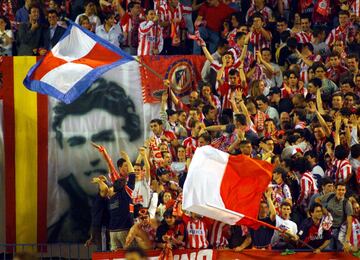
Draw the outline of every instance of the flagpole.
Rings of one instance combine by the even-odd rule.
[[[148,65],[144,63],[140,60],[138,56],[135,56],[134,58],[139,64],[144,66],[144,67],[158,78],[163,81],[164,81],[164,79],[162,75],[161,75]],[[171,82],[168,87],[167,85],[167,89],[168,97],[171,97]],[[167,104],[169,109],[171,109],[171,98],[168,98],[168,104]]]
[[[244,215],[234,211],[216,206],[211,204],[205,204],[208,206],[214,208],[218,210],[221,210],[237,216],[241,218],[246,218],[254,222],[256,222],[260,224],[261,226],[265,226],[271,229],[273,229],[280,232],[280,235],[290,237],[290,235],[285,233],[286,231],[270,224],[257,219],[249,216]],[[298,239],[297,241],[298,241],[304,245],[312,250],[316,250],[315,249],[302,240]]]
[[[274,226],[270,224],[257,219],[249,216],[244,215],[244,218],[246,218],[250,220],[258,223],[263,226],[265,226],[271,229],[273,229],[280,232],[281,234],[281,235],[289,237],[291,235],[284,233],[287,231],[275,226]],[[305,246],[311,249],[311,250],[315,250],[315,248],[314,248],[307,243],[302,240],[299,239],[295,241],[298,241]]]
[[[153,74],[157,77],[162,80],[164,80],[163,76],[161,75],[153,69],[148,65],[144,63],[140,60],[138,56],[134,56],[134,59],[141,65],[142,65]]]

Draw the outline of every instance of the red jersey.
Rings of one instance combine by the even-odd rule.
[[[185,215],[183,215],[183,220],[185,224],[186,228],[187,238],[186,248],[198,249],[207,248],[209,247],[208,235],[209,233],[209,226],[210,226],[208,222],[205,218],[197,219],[191,218]]]
[[[330,67],[327,71],[327,75],[328,79],[332,80],[334,83],[338,84],[340,79],[340,76],[345,73],[349,71],[347,67],[340,65],[336,67]]]
[[[302,176],[300,180],[300,191],[301,189],[300,195],[298,201],[298,205],[302,205],[307,207],[310,200],[311,196],[317,193],[318,192],[316,180],[314,178],[311,172],[307,171]]]
[[[271,39],[270,41],[266,39],[260,31],[258,32],[254,31],[250,33],[250,38],[249,42],[254,48],[254,56],[256,52],[256,51],[260,51],[263,48],[270,48],[271,44]],[[271,34],[270,31],[269,33]]]
[[[342,182],[346,183],[350,178],[352,169],[352,167],[348,159],[342,160],[335,159],[333,163],[333,165],[336,170],[334,174],[334,176],[329,176],[332,177],[334,179],[335,183]]]
[[[221,2],[219,2],[218,6],[210,6],[205,2],[200,8],[198,15],[199,16],[203,17],[203,20],[207,21],[206,22],[206,27],[215,32],[220,32],[224,21],[227,18],[233,13],[236,11],[225,4]]]
[[[272,14],[272,10],[268,7],[266,5],[263,9],[259,10],[256,10],[255,6],[253,4],[248,10],[246,16],[246,21],[248,22],[249,20],[255,13],[260,12],[262,15],[264,19],[264,22],[267,23],[269,22],[269,19]]]
[[[300,32],[299,32],[295,34],[295,38],[296,38],[298,43],[302,43],[302,44],[311,42],[313,36],[312,33],[307,33],[303,31],[302,31]]]
[[[176,19],[180,20],[180,22],[175,24],[176,23],[173,24],[175,32],[178,36],[180,33],[180,28],[185,26],[185,23],[183,18],[184,12],[184,7],[183,5],[179,3],[177,7],[172,10],[171,10],[170,6],[167,2],[166,4],[159,7],[159,17],[161,22],[170,21],[170,23],[173,19],[177,18]],[[163,28],[163,38],[167,38],[171,37],[171,26],[172,28],[171,22],[168,27]]]
[[[127,38],[125,40],[125,46],[137,47],[139,43],[138,34],[139,36],[139,26],[140,24],[143,20],[139,17],[135,18],[135,19],[128,13],[126,13],[121,19],[120,24],[122,28],[123,32],[127,34]]]
[[[219,221],[214,221],[211,228],[209,240],[211,246],[213,246],[213,248],[223,248],[228,246],[228,242],[230,231],[230,226],[227,224],[223,223]]]
[[[159,54],[161,52],[163,47],[163,43],[162,30],[160,26],[152,21],[145,21],[139,24],[139,43],[137,55],[139,56],[144,55],[152,55],[154,54],[154,50],[157,50]]]
[[[217,90],[220,95],[222,98],[222,110],[226,109],[230,109],[232,108],[231,101],[230,101],[232,93],[236,91],[234,90],[238,90],[241,89],[245,97],[246,96],[247,96],[248,89],[247,88],[247,84],[244,88],[240,85],[235,86],[231,86],[226,82],[220,86],[219,87]]]
[[[354,27],[350,24],[346,25],[348,26],[343,27],[339,26],[332,30],[325,41],[327,45],[332,46],[336,40],[340,40],[344,42],[345,44],[350,41],[349,40],[350,38],[354,38],[355,36],[355,31]]]

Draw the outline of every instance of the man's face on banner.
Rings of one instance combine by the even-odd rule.
[[[80,186],[88,195],[93,195],[97,193],[97,186],[91,183],[92,178],[101,175],[107,175],[108,171],[105,161],[97,149],[91,146],[91,142],[105,146],[116,167],[116,162],[119,157],[119,153],[120,149],[128,150],[131,145],[128,134],[121,129],[124,124],[124,118],[120,116],[114,116],[104,110],[99,109],[95,109],[83,115],[69,115],[65,117],[61,125],[60,130],[63,135],[63,150],[59,150],[59,159],[62,161],[58,163],[60,172],[62,178],[72,173]]]

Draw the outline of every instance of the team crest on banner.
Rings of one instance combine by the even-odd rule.
[[[204,56],[191,55],[184,58],[184,56],[149,56],[139,57],[142,63],[144,63],[148,65],[165,79],[170,80],[174,93],[180,96],[186,95],[191,89],[197,89],[197,83],[201,78],[201,71],[205,60]],[[140,68],[143,98],[144,103],[159,103],[161,95],[165,89],[162,79],[160,79],[143,66]]]
[[[191,60],[185,58],[174,62],[174,63],[169,66],[168,70],[165,75],[165,79],[166,78],[171,81],[170,82],[173,90],[175,94],[182,96],[188,94],[189,90],[191,90],[194,84],[193,83],[196,77],[194,67],[191,61]]]

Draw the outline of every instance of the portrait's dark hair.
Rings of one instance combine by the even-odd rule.
[[[61,148],[63,148],[63,135],[60,129],[63,121],[68,115],[83,115],[94,109],[102,109],[114,116],[123,116],[125,123],[122,128],[129,136],[129,141],[137,140],[142,134],[141,124],[139,116],[136,112],[136,109],[134,104],[130,97],[126,94],[125,90],[115,82],[106,80],[101,78],[94,83],[93,88],[91,88],[71,104],[59,103],[54,108],[55,115],[53,120],[52,127],[56,134],[56,139]]]

